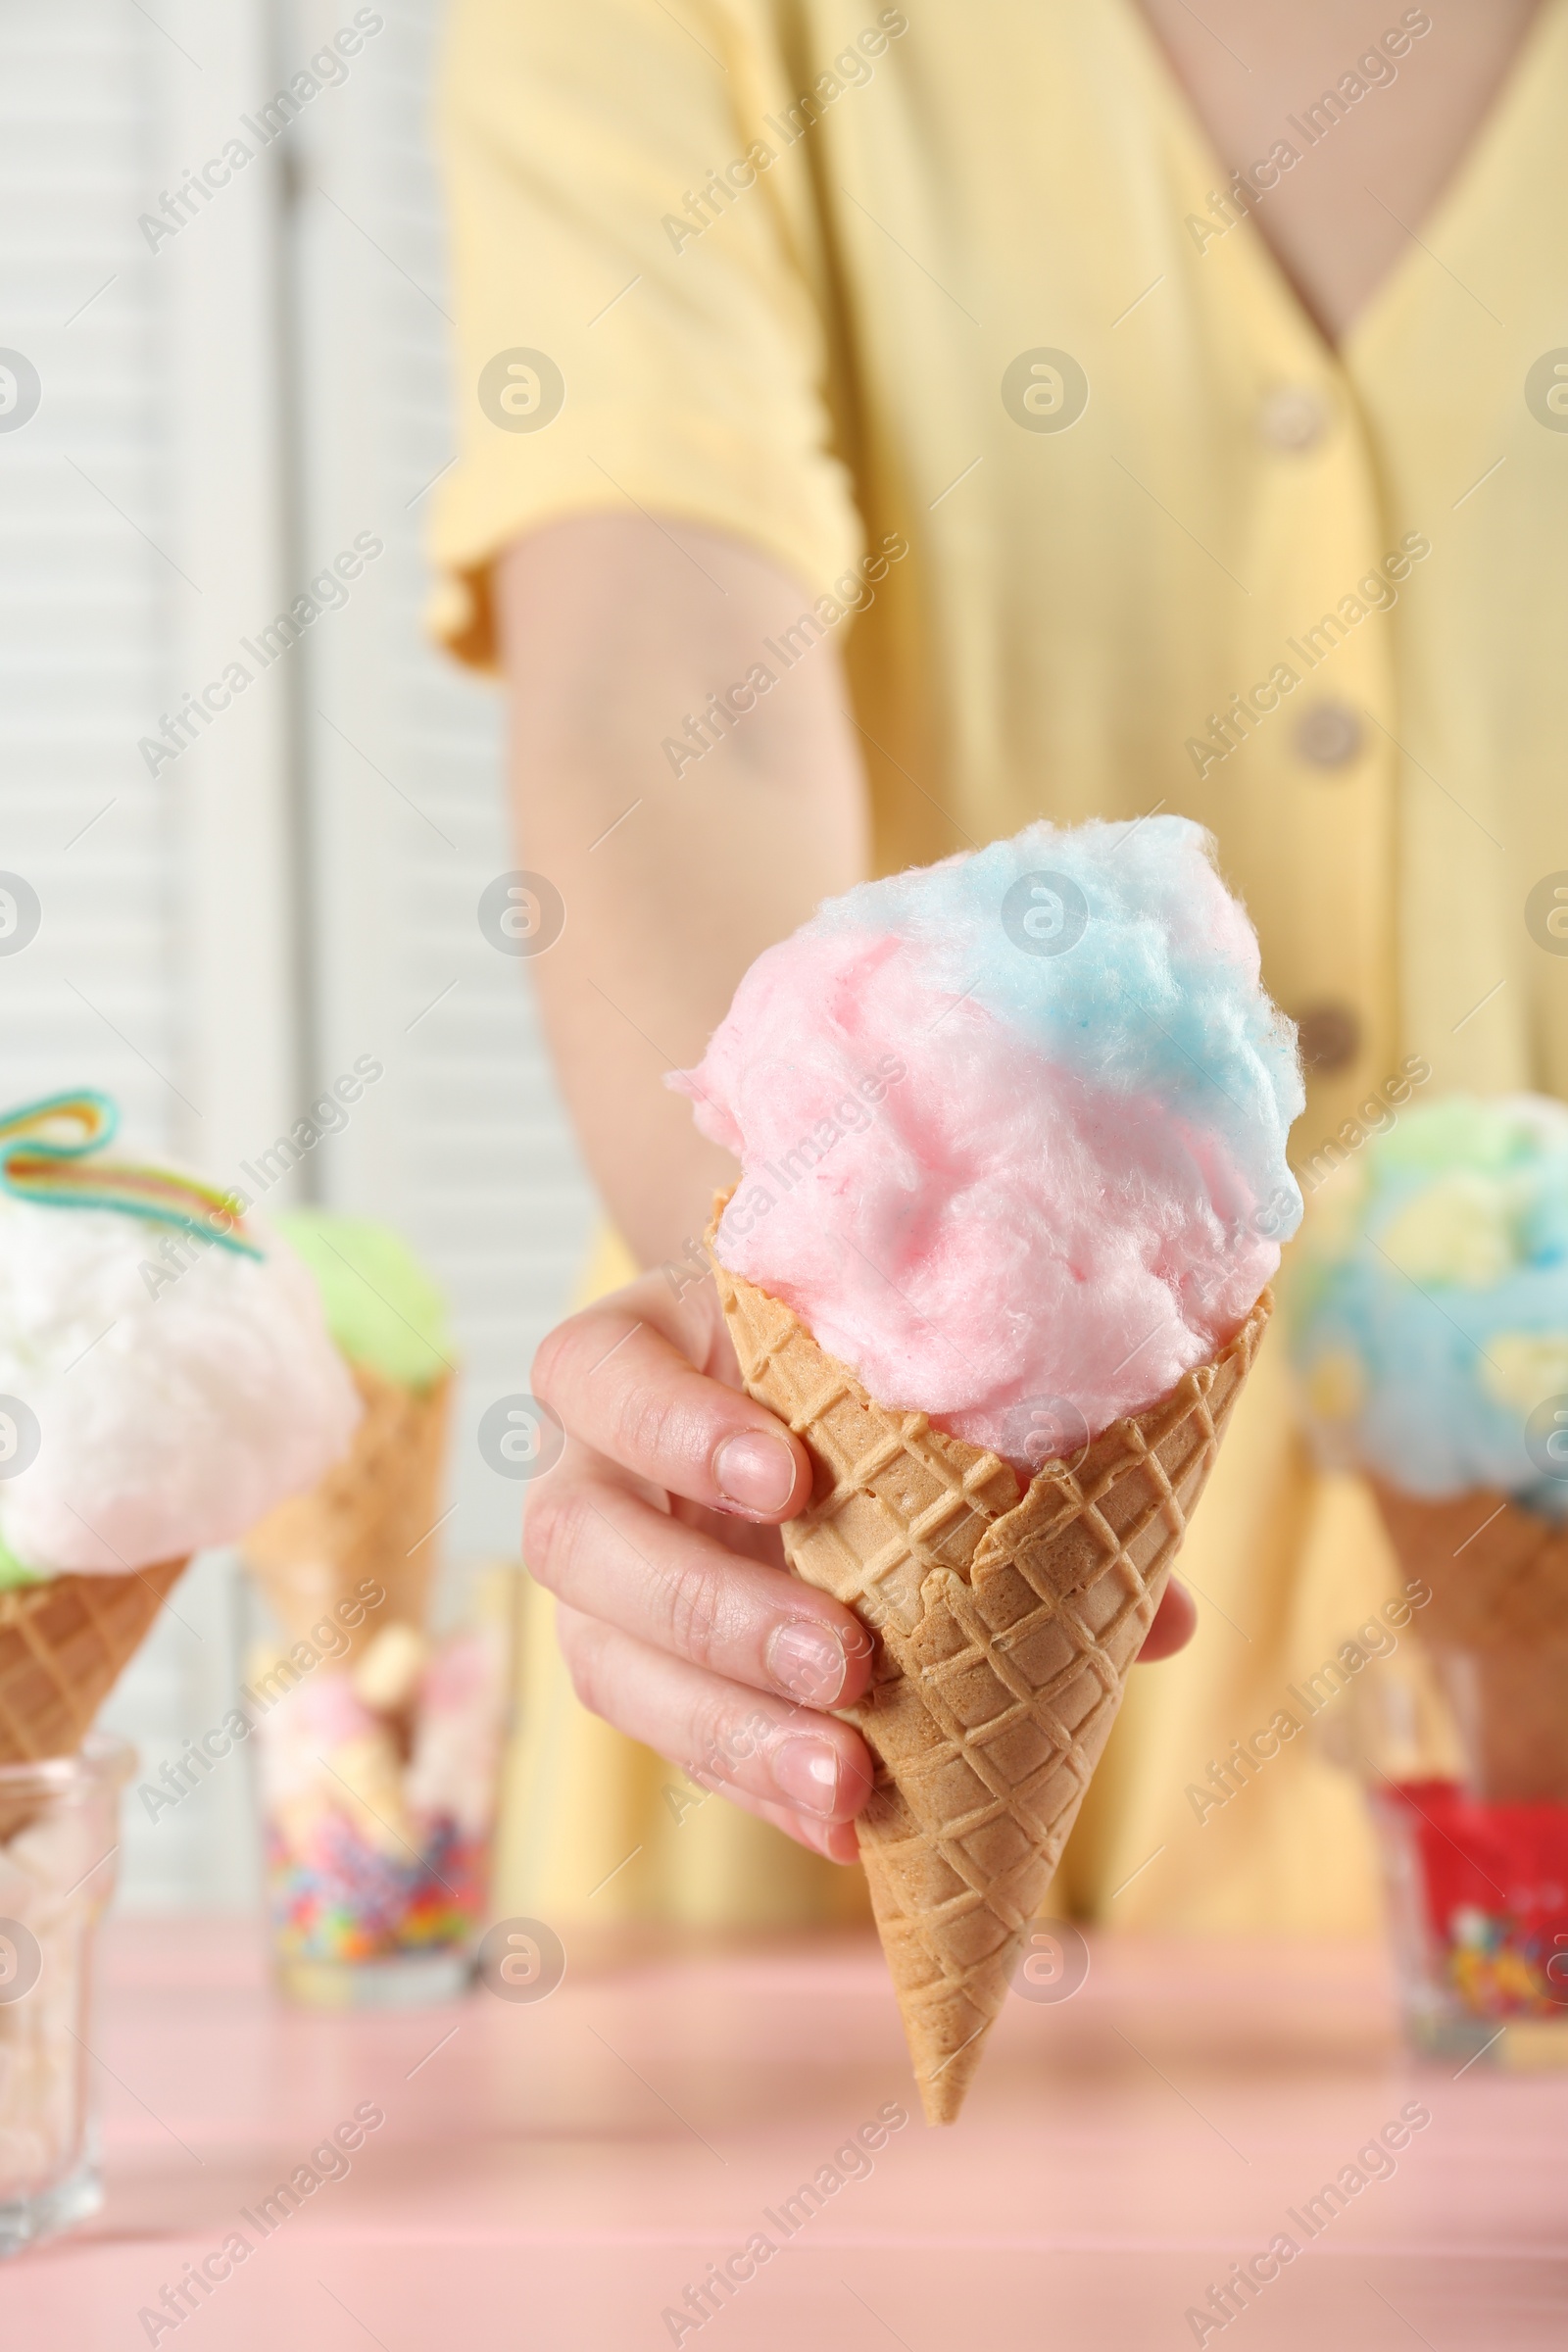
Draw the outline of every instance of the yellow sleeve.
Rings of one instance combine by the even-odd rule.
[[[500,550],[531,529],[573,513],[669,514],[752,539],[816,592],[860,559],[861,531],[847,472],[832,444],[821,280],[808,168],[765,118],[787,103],[788,80],[770,0],[683,0],[677,16],[649,0],[452,0],[438,122],[454,254],[459,462],[437,486],[432,550],[439,571],[433,631],[464,660],[495,665],[487,568]]]

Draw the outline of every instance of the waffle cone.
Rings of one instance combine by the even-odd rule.
[[[350,1366],[366,1409],[349,1451],[313,1489],[278,1505],[242,1541],[246,1559],[291,1643],[304,1639],[365,1581],[374,1581],[386,1595],[347,1637],[352,1647],[339,1656],[345,1662],[384,1626],[401,1621],[422,1628],[439,1552],[433,1536],[444,1471],[451,1384],[447,1376],[423,1393],[411,1390],[359,1363]]]
[[[0,1766],[74,1754],[118,1677],[147,1634],[160,1607],[188,1562],[182,1557],[134,1572],[109,1575],[64,1574],[43,1583],[0,1592]]]
[[[1218,1357],[1186,1375],[1160,1403],[1102,1432],[1074,1465],[1049,1464],[1024,1491],[1004,1460],[935,1430],[924,1414],[883,1409],[785,1305],[714,1263],[715,1282],[748,1393],[782,1418],[806,1446],[817,1476],[810,1507],[781,1531],[793,1572],[856,1610],[876,1640],[872,1687],[847,1717],[861,1729],[876,1762],[874,1789],[858,1823],[860,1852],[928,2122],[955,2120],[1007,1988],[1026,1925],[1041,1903],[1103,1746],[1189,1520],[1272,1308],[1267,1291]]]
[[[1373,1486],[1382,1517],[1406,1577],[1423,1579],[1433,1595],[1422,1611],[1424,1635],[1452,1709],[1469,1784],[1477,1795],[1496,1801],[1568,1800],[1568,1526],[1549,1521],[1496,1493],[1479,1489],[1440,1500],[1417,1497],[1375,1479]]]

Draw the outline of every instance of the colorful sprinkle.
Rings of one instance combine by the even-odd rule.
[[[1425,1973],[1463,2016],[1486,2021],[1520,2019],[1568,2021],[1568,1805],[1549,1802],[1494,1802],[1474,1797],[1452,1782],[1429,1781],[1391,1787],[1374,1795],[1373,1808],[1397,1857],[1394,1880],[1416,1898]]]
[[[391,1958],[403,1953],[467,1949],[477,1940],[487,1913],[489,1839],[465,1835],[448,1815],[427,1824],[420,1853],[404,1860],[371,1850],[342,1812],[323,1811],[305,1848],[288,1841],[274,1821],[268,1829],[268,1880],[275,1947],[282,1960],[354,1962]]]

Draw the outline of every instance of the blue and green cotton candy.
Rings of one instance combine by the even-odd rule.
[[[1312,1433],[1330,1462],[1364,1467],[1414,1495],[1435,1498],[1490,1488],[1554,1520],[1568,1518],[1568,1108],[1544,1097],[1524,1096],[1489,1101],[1455,1095],[1409,1110],[1328,1178],[1308,1217],[1285,1295],[1291,1352]]]

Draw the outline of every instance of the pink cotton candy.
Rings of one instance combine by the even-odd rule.
[[[813,925],[757,960],[698,1069],[671,1081],[693,1096],[699,1125],[742,1159],[743,1176],[716,1237],[722,1262],[789,1304],[884,1405],[927,1411],[938,1425],[1029,1470],[1158,1398],[1230,1337],[1278,1264],[1279,1248],[1218,1132],[1141,1091],[1120,1091],[1045,1054],[1028,1033],[970,996],[935,989],[906,939]]]
[[[494,1665],[489,1646],[479,1634],[464,1632],[449,1637],[433,1652],[424,1669],[420,1689],[420,1705],[422,1713],[462,1714],[489,1694],[494,1678]]]
[[[288,1693],[288,1725],[298,1741],[317,1749],[330,1750],[364,1737],[375,1729],[378,1719],[356,1695],[348,1673],[333,1669],[309,1678]]]

